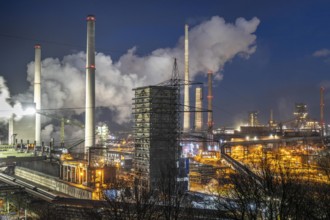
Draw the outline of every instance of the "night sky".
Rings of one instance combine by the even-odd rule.
[[[226,23],[234,24],[237,18],[241,17],[249,21],[255,17],[261,21],[253,33],[256,37],[256,51],[247,56],[237,54],[216,72],[223,74],[223,78],[214,82],[214,112],[215,127],[224,126],[237,126],[237,123],[247,121],[249,111],[259,111],[259,122],[266,123],[269,118],[269,112],[273,108],[275,121],[284,121],[293,117],[294,104],[298,102],[307,103],[311,118],[319,120],[320,86],[325,86],[325,120],[330,123],[330,73],[330,1],[319,0],[315,1],[305,0],[294,1],[234,0],[189,0],[125,1],[93,0],[65,1],[61,0],[51,1],[34,0],[30,1],[0,1],[0,66],[0,75],[4,78],[12,96],[25,93],[29,90],[30,84],[27,79],[28,66],[34,59],[34,43],[42,44],[42,59],[51,58],[62,60],[64,56],[85,51],[86,39],[86,15],[91,14],[96,15],[96,51],[111,57],[114,63],[130,49],[136,46],[136,56],[144,57],[160,48],[175,48],[184,33],[184,23],[189,24],[191,29],[216,16],[222,17]],[[200,72],[194,80],[206,83],[208,78]],[[68,103],[60,107],[71,108]],[[113,107],[111,111],[122,111]],[[101,99],[96,105],[103,104]],[[126,102],[131,103],[130,96]],[[51,74],[62,74],[55,71]],[[121,108],[129,108],[122,104]],[[109,117],[117,117],[111,113]],[[68,80],[74,86],[79,86]],[[119,121],[110,118],[109,121]],[[51,105],[44,108],[55,107]],[[173,71],[169,67],[168,72]]]

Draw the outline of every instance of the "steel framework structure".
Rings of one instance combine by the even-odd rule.
[[[175,60],[171,79],[162,85],[150,86],[142,87],[134,89],[135,97],[133,100],[134,129],[135,149],[135,160],[134,164],[135,172],[135,180],[138,186],[144,189],[149,190],[156,189],[164,174],[170,171],[176,173],[177,167],[177,163],[181,155],[180,142],[179,143],[181,130],[179,113],[180,99],[180,91],[177,64]]]

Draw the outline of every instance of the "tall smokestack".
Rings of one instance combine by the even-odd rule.
[[[321,132],[322,137],[324,134],[324,124],[325,126],[324,117],[324,87],[321,87],[320,90],[320,118]]]
[[[86,63],[86,89],[85,124],[85,155],[87,155],[89,148],[95,146],[95,118],[94,114],[95,106],[95,16],[91,15],[87,15],[87,40]]]
[[[184,88],[184,110],[183,127],[183,131],[185,132],[189,132],[190,130],[190,118],[189,105],[190,107],[189,100],[189,56],[189,49],[188,30],[188,25],[185,25],[185,39],[184,43],[185,47],[184,58],[184,81],[185,81]]]
[[[273,122],[273,110],[271,108],[270,113],[270,121]]]
[[[36,107],[35,124],[35,136],[36,146],[41,146],[41,115],[36,112],[39,112],[41,109],[41,46],[38,44],[36,44],[35,47],[35,66],[34,85],[34,102]]]
[[[196,108],[195,117],[195,131],[198,132],[202,130],[203,119],[202,114],[202,98],[203,100],[202,93],[202,88],[198,87],[197,89],[196,87],[195,95],[196,99],[195,104]]]
[[[14,127],[14,115],[13,113],[9,119],[8,124],[8,144],[10,145],[14,145],[15,143]]]
[[[274,123],[273,118],[273,111],[271,108],[270,113],[270,115],[269,126],[272,127]]]
[[[211,134],[212,133],[213,127],[213,115],[212,102],[213,98],[212,91],[212,77],[213,73],[212,71],[208,71],[208,97],[207,95],[208,103],[208,123],[207,121],[208,126],[208,130]]]

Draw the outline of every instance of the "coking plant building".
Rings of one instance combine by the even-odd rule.
[[[160,183],[171,178],[176,181],[183,178],[178,178],[181,174],[179,165],[180,155],[179,136],[180,132],[179,128],[178,105],[178,91],[175,87],[167,86],[148,86],[134,89],[135,97],[133,102],[134,126],[135,150],[135,181],[140,188],[148,190],[155,190]]]

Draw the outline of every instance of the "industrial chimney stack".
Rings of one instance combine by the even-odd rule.
[[[200,132],[202,129],[203,120],[202,113],[202,102],[203,98],[202,93],[202,89],[203,88],[200,87],[196,88],[195,99],[196,97],[195,107],[196,105],[195,120],[195,130],[196,132]]]
[[[270,112],[270,116],[269,125],[271,127],[273,127],[274,123],[273,116],[273,111],[271,108]]]
[[[95,142],[95,118],[94,114],[95,108],[95,16],[91,15],[87,15],[87,40],[86,63],[86,94],[85,117],[85,155],[87,155],[89,148],[94,146]]]
[[[324,136],[325,128],[324,113],[324,87],[321,87],[320,90],[320,120],[321,132],[321,136]]]
[[[35,46],[35,66],[34,85],[34,102],[36,107],[35,124],[35,136],[36,146],[41,146],[41,115],[38,113],[41,109],[41,46],[37,43]]]
[[[213,73],[212,71],[208,71],[208,97],[207,95],[208,103],[208,123],[207,121],[208,127],[208,132],[211,133],[212,133],[213,127],[213,115],[212,102],[213,98],[212,91],[212,77]]]
[[[185,25],[185,33],[184,48],[185,46],[184,55],[184,99],[184,110],[183,127],[183,131],[185,132],[189,132],[190,130],[190,118],[189,105],[190,107],[189,98],[189,49],[188,30],[188,25]]]

